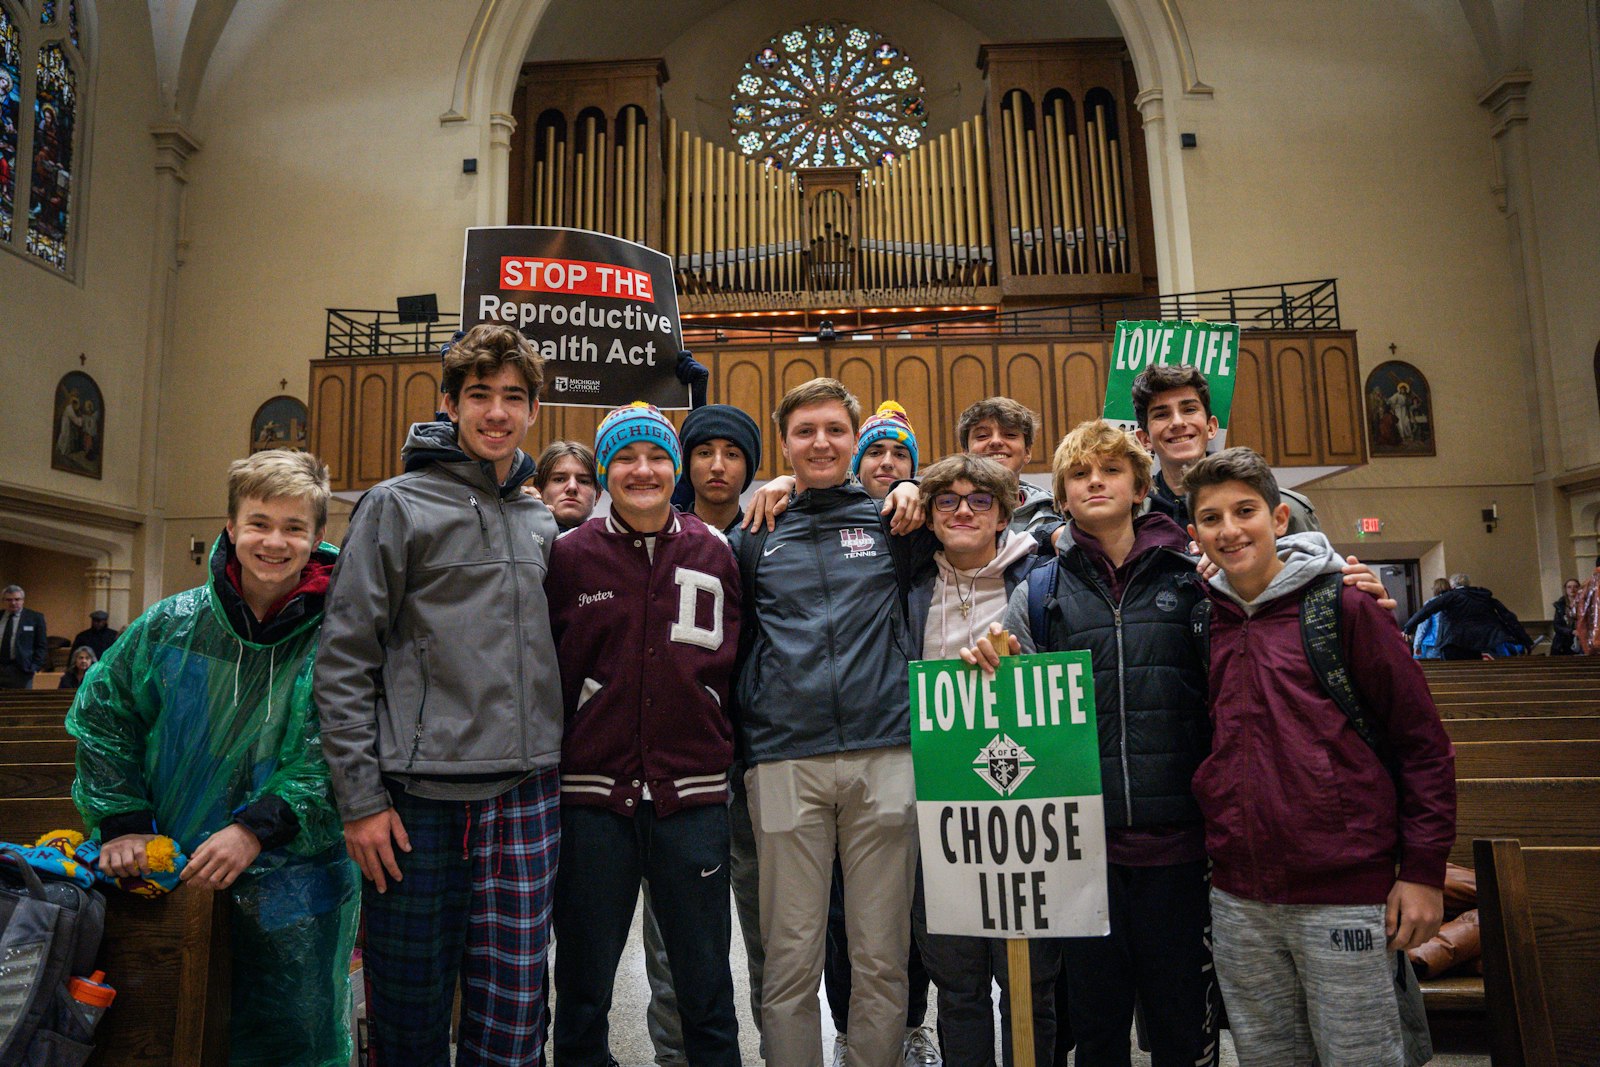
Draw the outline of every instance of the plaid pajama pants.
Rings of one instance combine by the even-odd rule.
[[[366,938],[363,957],[369,984],[369,1034],[377,1067],[448,1067],[451,1013],[458,972],[462,975],[462,1014],[456,1063],[460,1067],[542,1067],[547,1004],[545,979],[554,883],[559,849],[559,772],[554,768],[536,774],[500,797],[474,803],[418,798],[397,787],[390,791],[413,850],[397,853],[403,878],[379,895],[371,882],[363,882]]]

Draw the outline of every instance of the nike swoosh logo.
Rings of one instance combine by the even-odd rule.
[[[720,864],[708,870],[703,869],[700,873],[701,878],[709,877],[714,874],[723,866]]]
[[[763,557],[769,556],[774,552],[783,547],[783,544],[779,544],[768,548],[764,548],[763,553]]]

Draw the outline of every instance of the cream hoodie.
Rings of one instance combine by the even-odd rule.
[[[1008,600],[1005,579],[1007,569],[1038,548],[1032,536],[1007,528],[995,558],[977,570],[959,570],[950,565],[942,549],[934,554],[937,569],[927,620],[924,630],[922,659],[957,659],[960,647],[970,647],[988,631],[989,623],[1003,620]],[[963,604],[969,605],[967,614],[961,613]]]

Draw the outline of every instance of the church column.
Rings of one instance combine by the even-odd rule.
[[[1165,293],[1189,292],[1195,289],[1186,206],[1173,200],[1176,183],[1174,149],[1167,132],[1162,89],[1152,86],[1135,95],[1134,103],[1141,115],[1148,159],[1153,228],[1156,238],[1159,291]]]
[[[1564,464],[1547,322],[1542,265],[1531,178],[1527,98],[1533,75],[1524,69],[1503,74],[1480,97],[1479,102],[1495,119],[1491,132],[1497,176],[1493,191],[1510,228],[1510,242],[1519,314],[1523,322],[1526,401],[1531,425],[1530,443],[1534,481],[1533,492],[1543,600],[1552,601],[1561,586],[1563,565],[1557,518],[1557,492],[1550,479]]]
[[[489,180],[484,183],[489,201],[485,204],[481,199],[479,216],[488,220],[485,225],[506,225],[508,212],[511,139],[517,124],[515,117],[507,113],[494,112],[489,117],[489,148],[490,158],[487,170]]]
[[[135,609],[154,602],[161,595],[164,548],[164,503],[160,478],[159,453],[165,356],[169,348],[174,323],[180,253],[183,190],[188,180],[184,164],[202,146],[192,133],[179,123],[155,124],[149,129],[156,145],[156,205],[148,311],[144,351],[138,487],[138,508],[146,517],[138,535],[138,588],[133,591]]]

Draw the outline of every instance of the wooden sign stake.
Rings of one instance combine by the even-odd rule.
[[[1030,956],[1028,939],[1022,938],[1006,939],[1013,1057],[1014,1067],[1036,1067],[1036,1056],[1034,1041]],[[1009,655],[1011,635],[1004,629],[990,636],[990,641],[1003,658]]]

